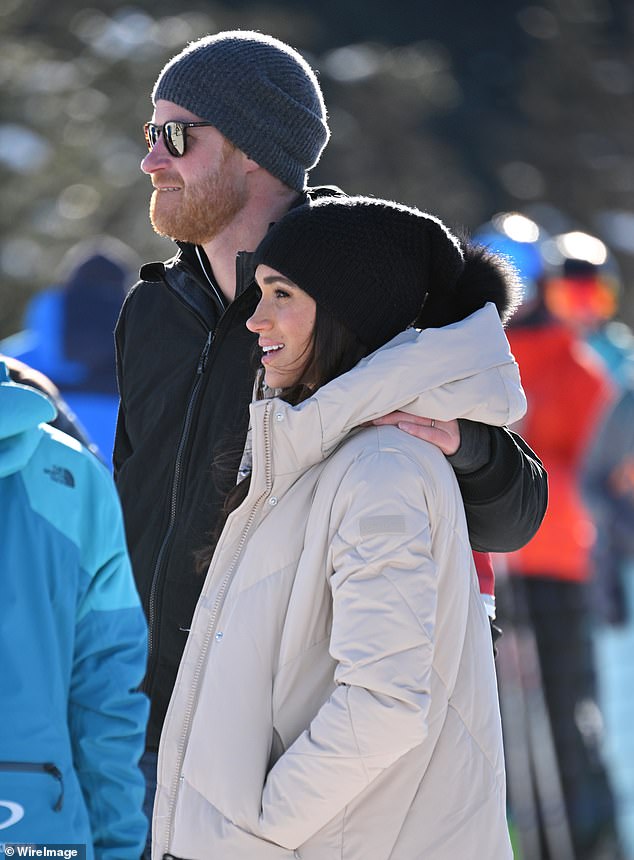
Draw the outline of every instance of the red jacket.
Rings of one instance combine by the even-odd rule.
[[[507,333],[515,357],[518,362],[528,402],[528,410],[518,429],[539,455],[549,475],[549,503],[543,523],[534,538],[523,548],[507,556],[510,574],[545,576],[563,580],[584,581],[590,576],[590,552],[596,531],[583,503],[579,487],[580,466],[599,419],[614,395],[609,375],[598,357],[566,327],[556,322],[548,322],[539,326],[511,327]]]

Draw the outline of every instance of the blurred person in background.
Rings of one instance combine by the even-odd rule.
[[[597,527],[597,539],[594,551],[595,567],[594,592],[599,622],[594,635],[599,675],[599,699],[605,724],[606,754],[613,780],[619,827],[628,860],[634,859],[634,550],[634,387],[625,383],[617,401],[608,413],[587,456],[582,476],[585,496]]]
[[[0,676],[0,829],[3,844],[85,844],[87,860],[139,860],[146,839],[147,821],[143,813],[144,781],[138,765],[143,748],[149,702],[138,689],[145,670],[147,628],[131,572],[119,502],[109,471],[77,441],[47,425],[56,418],[53,403],[35,387],[12,382],[4,363],[0,362],[0,564],[0,651],[3,655]]]
[[[132,249],[115,237],[104,236],[80,242],[69,250],[60,264],[57,283],[34,297],[27,308],[24,330],[0,342],[0,351],[23,362],[48,377],[58,390],[94,452],[105,462],[110,464],[114,440],[118,402],[114,347],[114,327],[127,291],[137,277],[139,261]]]
[[[599,701],[605,725],[605,753],[613,782],[619,827],[628,859],[634,858],[634,711],[632,660],[634,652],[634,388],[634,336],[630,328],[618,318],[619,302],[623,287],[618,267],[608,247],[597,237],[581,231],[569,231],[555,236],[543,243],[542,250],[545,259],[544,298],[551,313],[578,334],[604,361],[619,393],[616,401],[605,417],[584,461],[582,472],[583,490],[596,527],[596,539],[592,548],[594,571],[592,595],[598,623],[595,632]]]
[[[598,519],[598,538],[594,548],[596,558],[598,597],[602,602],[602,617],[610,623],[622,620],[623,605],[619,606],[622,595],[616,573],[620,566],[619,558],[623,549],[629,556],[629,549],[621,543],[624,509],[615,510],[616,518],[613,522],[599,498],[605,490],[608,500],[616,487],[608,474],[616,474],[623,463],[623,474],[627,474],[628,429],[617,427],[627,414],[634,378],[634,335],[627,325],[617,318],[620,296],[623,289],[618,269],[607,246],[599,238],[580,231],[558,234],[542,244],[546,265],[544,277],[544,300],[550,312],[568,326],[595,350],[605,363],[620,394],[593,449],[587,469],[589,497],[594,500],[593,511]],[[606,440],[614,443],[606,446]]]
[[[569,327],[601,356],[617,386],[630,385],[634,376],[634,335],[626,323],[618,319],[619,301],[623,288],[617,265],[605,243],[596,237],[581,231],[569,231],[543,241],[541,248],[544,260],[544,301],[550,313]]]
[[[582,498],[580,482],[584,461],[599,425],[616,393],[605,364],[573,328],[553,315],[545,300],[544,264],[539,239],[539,226],[518,213],[501,213],[475,235],[481,243],[513,260],[525,279],[525,298],[509,325],[508,338],[519,366],[528,404],[527,414],[516,428],[538,452],[549,475],[549,506],[536,537],[505,559],[515,603],[525,613],[535,635],[540,672],[556,753],[575,860],[621,857],[618,852],[613,798],[603,759],[601,715],[597,704],[597,685],[591,628],[595,608],[591,603],[592,549],[596,534],[591,515]]]
[[[237,31],[202,38],[174,57],[159,74],[152,94],[153,116],[145,128],[148,153],[141,165],[153,184],[149,216],[156,232],[177,241],[177,253],[169,262],[147,264],[125,302],[115,331],[120,404],[113,460],[135,575],[149,623],[149,664],[144,686],[152,701],[145,766],[150,810],[156,771],[156,752],[165,715],[203,580],[196,568],[196,553],[205,548],[221,514],[225,496],[236,480],[247,427],[252,385],[252,355],[255,338],[245,325],[257,302],[252,253],[271,225],[295,205],[340,191],[332,188],[308,188],[307,179],[329,137],[326,108],[316,75],[299,53],[280,41],[256,32]],[[546,475],[538,459],[522,440],[504,428],[492,428],[475,421],[442,421],[432,427],[403,421],[402,415],[393,419],[439,446],[454,467],[465,503],[472,548],[505,551],[522,545],[535,533],[544,514],[547,494]]]

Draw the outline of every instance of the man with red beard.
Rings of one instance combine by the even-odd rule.
[[[272,223],[291,207],[321,195],[343,194],[335,188],[308,189],[307,173],[318,161],[329,136],[326,110],[317,78],[305,60],[287,44],[255,32],[237,31],[199,39],[171,60],[160,73],[152,94],[155,114],[145,128],[149,152],[141,164],[154,186],[149,215],[156,232],[177,241],[177,255],[167,262],[147,264],[125,302],[116,330],[118,376],[121,400],[113,460],[125,516],[129,547],[136,579],[149,624],[149,662],[144,686],[152,701],[144,766],[148,781],[146,808],[151,811],[157,750],[160,733],[204,575],[195,559],[217,536],[226,491],[235,483],[245,439],[254,373],[253,353],[256,340],[244,325],[258,301],[251,254]],[[436,444],[452,459],[465,504],[473,549],[507,552],[524,544],[536,531],[546,508],[546,476],[540,462],[517,435],[465,420],[410,422],[400,415],[390,418],[418,436]]]

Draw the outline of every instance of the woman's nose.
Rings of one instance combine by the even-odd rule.
[[[262,300],[260,301],[257,306],[252,316],[247,320],[246,325],[249,330],[253,332],[259,332],[265,330],[270,324],[264,309]]]

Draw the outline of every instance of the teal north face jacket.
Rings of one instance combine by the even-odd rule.
[[[51,401],[34,389],[11,382],[4,364],[0,362],[0,833],[1,843],[86,844],[86,860],[138,860],[142,853],[148,824],[141,810],[145,785],[137,763],[143,750],[148,708],[146,697],[137,690],[145,672],[147,629],[130,568],[118,498],[109,474],[91,453],[70,437],[43,424],[56,415]]]

